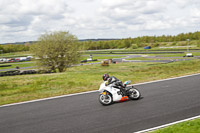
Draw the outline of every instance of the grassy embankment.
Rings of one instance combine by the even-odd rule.
[[[188,121],[177,124],[161,129],[151,132],[152,133],[200,133],[200,125],[199,127],[200,123],[200,119],[194,119],[196,120]]]
[[[67,72],[61,73],[47,74],[25,75],[21,75],[9,77],[10,76],[4,77],[0,77],[0,105],[30,100],[48,97],[66,94],[88,91],[93,90],[98,90],[99,85],[102,81],[102,76],[104,73],[108,73],[117,77],[123,81],[130,80],[134,83],[149,81],[167,78],[196,73],[200,72],[200,60],[193,60],[191,61],[174,62],[169,64],[151,63],[126,63],[112,64],[108,67],[104,67],[100,65],[94,65],[80,66],[68,68]]]

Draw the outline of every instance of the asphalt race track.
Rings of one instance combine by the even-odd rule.
[[[143,98],[137,101],[129,101],[115,104],[108,106],[102,106],[98,101],[98,93],[96,92],[54,99],[30,103],[23,104],[4,107],[0,107],[0,133],[91,133],[95,132],[104,133],[131,133],[142,130],[158,126],[180,120],[200,115],[200,74],[198,75],[152,83],[137,85],[136,87],[141,91]]]

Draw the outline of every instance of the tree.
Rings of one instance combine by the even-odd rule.
[[[80,57],[78,51],[79,47],[78,46],[78,41],[77,37],[73,35],[68,32],[64,32],[60,31],[59,32],[55,32],[47,33],[43,35],[40,36],[38,40],[38,43],[34,45],[31,47],[31,51],[35,54],[36,57],[39,57],[38,64],[40,66],[46,70],[49,70],[55,72],[58,68],[59,72],[62,72],[66,70],[66,67],[70,66],[78,61],[79,57]]]
[[[126,39],[125,38],[124,43],[126,48],[128,48],[132,45],[131,44],[130,38]]]

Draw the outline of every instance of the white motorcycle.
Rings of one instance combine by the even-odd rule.
[[[108,81],[104,81],[100,86],[99,91],[100,92],[99,97],[99,102],[103,105],[109,105],[113,103],[114,102],[120,102],[130,100],[128,99],[134,100],[138,100],[141,96],[141,94],[138,89],[137,89],[132,85],[128,85],[132,82],[130,81],[128,81],[124,82],[125,87],[124,89],[126,93],[127,94],[123,94],[123,92],[121,92],[119,88],[114,87],[112,84],[108,85],[106,85],[106,82]]]

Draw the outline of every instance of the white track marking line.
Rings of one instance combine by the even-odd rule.
[[[78,93],[65,95],[58,96],[46,98],[33,100],[29,101],[22,102],[10,104],[8,104],[0,106],[0,108],[5,107],[16,105],[24,104],[29,103],[37,102],[41,101],[50,100],[61,98],[65,97],[74,96],[78,95],[91,93],[96,92],[98,91],[96,90],[94,91],[90,91]]]
[[[136,133],[143,133],[152,131],[163,128],[176,124],[183,122],[190,121],[188,120],[193,120],[199,118],[200,118],[200,114],[199,116],[197,116],[189,118],[182,120],[174,122],[167,124],[155,127],[148,129],[146,129],[141,131],[133,132]]]

